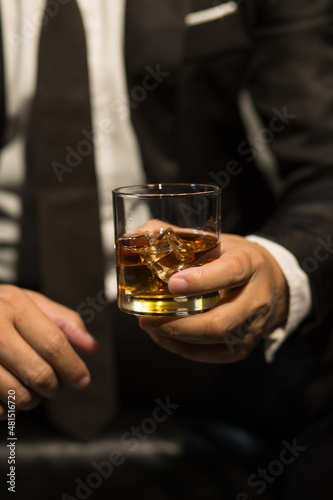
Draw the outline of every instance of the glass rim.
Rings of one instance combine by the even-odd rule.
[[[148,184],[131,185],[119,187],[112,190],[113,195],[117,196],[138,197],[142,198],[147,197],[147,198],[158,197],[170,197],[193,196],[215,194],[220,194],[222,191],[220,187],[212,184],[194,183],[146,183]],[[162,192],[163,188],[173,188],[180,191],[178,192]],[[148,192],[138,192],[138,191],[146,189]],[[197,187],[197,191],[189,190]],[[155,192],[149,192],[149,188],[150,189]]]

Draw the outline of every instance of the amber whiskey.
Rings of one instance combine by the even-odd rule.
[[[217,259],[220,253],[220,247],[216,236],[212,234],[193,230],[175,231],[170,227],[161,232],[147,232],[121,236],[116,242],[117,275],[118,281],[118,306],[126,312],[138,315],[187,315],[203,312],[214,306],[220,298],[219,291],[199,296],[175,296],[170,293],[168,287],[168,280],[175,273],[190,267],[203,265]]]

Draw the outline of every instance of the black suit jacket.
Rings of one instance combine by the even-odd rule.
[[[332,397],[332,350],[329,346],[332,335],[333,286],[333,167],[333,3],[328,0],[247,0],[236,2],[238,10],[222,18],[187,27],[183,20],[188,13],[202,11],[220,3],[207,0],[155,0],[128,0],[127,7],[125,51],[132,118],[139,141],[149,181],[183,181],[218,182],[222,187],[222,225],[224,231],[245,234],[254,232],[282,244],[294,254],[309,277],[313,299],[313,312],[285,344],[276,357],[276,373],[271,373],[264,395],[274,384],[273,379],[283,379],[277,393],[301,394],[309,408],[327,407],[327,403]],[[250,94],[263,125],[255,139],[261,144],[266,140],[274,155],[283,184],[283,193],[276,199],[257,164],[257,151],[250,145],[239,109],[239,94],[245,88]],[[162,73],[158,86],[144,97],[138,92],[151,68]]]
[[[296,422],[307,406],[308,412],[327,411],[330,392],[331,355],[329,347],[332,327],[333,272],[333,254],[331,246],[333,219],[332,139],[333,135],[333,57],[332,34],[333,5],[329,0],[246,0],[233,3],[238,7],[234,12],[222,18],[196,25],[185,25],[185,15],[211,8],[221,3],[208,0],[127,0],[125,50],[131,118],[138,138],[148,180],[152,182],[176,182],[183,181],[217,183],[223,187],[223,231],[243,234],[256,232],[283,245],[293,253],[309,276],[313,297],[313,312],[280,350],[272,366],[265,365],[260,347],[248,360],[233,367],[219,367],[215,385],[224,397],[212,404],[215,412],[260,426],[258,419],[267,400],[271,406],[270,417],[285,423],[292,417]],[[239,110],[239,93],[244,89],[249,91],[263,123],[258,143],[266,138],[275,156],[284,187],[283,195],[276,199],[258,166],[256,150],[251,147]],[[119,114],[128,112],[122,103],[114,102]],[[246,420],[239,408],[247,409]],[[132,396],[137,391],[132,380]],[[263,419],[267,421],[267,407]]]
[[[246,0],[238,3],[238,9],[223,18],[193,26],[185,26],[184,17],[188,13],[212,8],[210,0],[175,0],[150,2],[146,0],[129,0],[126,22],[126,60],[133,121],[140,143],[146,169],[150,181],[174,181],[187,180],[219,183],[223,188],[223,231],[246,233],[255,231],[282,244],[293,252],[309,276],[313,293],[315,322],[323,322],[332,311],[333,283],[332,279],[333,261],[332,237],[333,217],[332,141],[333,135],[333,49],[332,30],[333,6],[329,0],[260,1]],[[249,91],[264,125],[255,138],[262,145],[266,140],[274,153],[284,186],[284,193],[276,201],[256,163],[257,152],[250,147],[239,111],[238,97],[242,88]],[[150,67],[164,73],[158,86],[143,98],[136,89],[143,86]]]

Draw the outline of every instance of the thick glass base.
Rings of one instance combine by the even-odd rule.
[[[216,305],[220,298],[219,292],[213,292],[208,294],[197,296],[189,296],[161,297],[122,295],[121,293],[118,297],[118,306],[124,312],[140,316],[186,316],[203,313]]]

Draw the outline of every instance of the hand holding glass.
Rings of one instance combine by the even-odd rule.
[[[190,267],[203,265],[217,259],[220,254],[220,216],[221,190],[216,186],[193,184],[151,184],[147,185],[123,187],[113,191],[118,290],[118,307],[125,312],[137,315],[164,316],[185,316],[203,312],[211,308],[218,302],[220,295],[218,291],[197,296],[173,296],[168,289],[168,280],[173,274]]]

